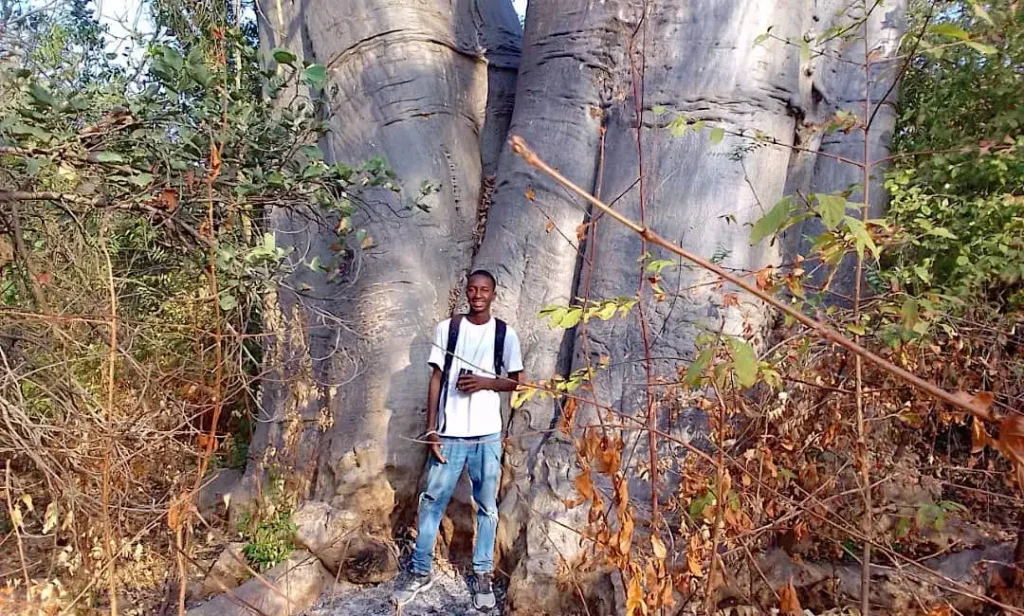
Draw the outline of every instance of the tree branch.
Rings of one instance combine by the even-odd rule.
[[[64,193],[49,191],[16,191],[0,190],[0,202],[33,201],[61,201],[86,205],[95,206],[101,204],[101,199],[97,198],[91,198],[83,195],[72,193]]]
[[[954,394],[896,365],[849,339],[833,328],[793,308],[777,298],[759,289],[721,267],[667,240],[650,229],[639,224],[611,208],[566,178],[536,155],[521,137],[515,135],[510,138],[513,151],[524,159],[526,163],[538,169],[606,214],[652,243],[661,247],[737,286],[813,330],[823,338],[844,348],[872,364],[936,399],[986,420],[993,419],[987,407],[964,392]]]

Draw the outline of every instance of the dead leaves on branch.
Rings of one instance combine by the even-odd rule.
[[[786,586],[779,589],[779,607],[780,613],[784,616],[803,616],[803,609],[797,595],[797,592],[791,579]]]
[[[959,392],[958,397],[962,399],[972,408],[971,427],[971,454],[980,454],[986,446],[990,446],[1006,457],[1014,467],[1019,491],[1024,492],[1024,415],[1014,414],[1001,418],[997,418],[991,408],[994,398],[988,391],[973,396],[964,392]],[[990,437],[984,421],[998,423],[998,438]]]

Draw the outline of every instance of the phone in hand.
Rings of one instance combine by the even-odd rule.
[[[458,384],[458,380],[467,375],[472,375],[473,373],[472,369],[463,368],[459,370],[457,379],[456,383]]]

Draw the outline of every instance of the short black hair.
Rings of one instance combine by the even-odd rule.
[[[492,288],[496,289],[497,285],[496,277],[492,273],[487,270],[483,269],[476,269],[470,273],[467,277],[467,284],[473,277],[478,276],[483,276],[489,279],[492,284]]]

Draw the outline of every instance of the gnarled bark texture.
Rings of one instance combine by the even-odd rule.
[[[361,0],[346,4],[311,0],[267,7],[263,33],[266,46],[287,45],[328,66],[332,132],[325,145],[334,160],[357,161],[382,154],[397,173],[405,194],[373,193],[362,206],[362,221],[377,243],[352,264],[344,287],[304,269],[280,292],[280,337],[270,349],[284,383],[267,387],[267,411],[253,450],[263,452],[250,474],[290,448],[292,460],[309,478],[309,493],[384,533],[391,529],[386,521],[411,512],[425,452],[406,439],[423,431],[427,371],[424,366],[433,325],[453,310],[469,261],[499,275],[497,314],[516,326],[524,346],[527,379],[544,379],[606,360],[611,366],[594,385],[593,403],[576,413],[580,422],[625,415],[682,437],[703,431],[700,415],[680,401],[651,400],[646,383],[661,376],[673,380],[680,362],[693,356],[696,336],[704,330],[758,336],[767,324],[764,308],[741,297],[739,305],[723,305],[707,274],[680,266],[663,269],[664,302],[645,284],[645,262],[666,257],[614,222],[591,215],[585,203],[528,167],[504,146],[506,127],[572,180],[691,251],[738,270],[755,270],[780,259],[774,245],[750,246],[748,227],[788,191],[833,191],[860,180],[822,158],[791,154],[789,144],[850,156],[855,137],[812,138],[805,128],[839,108],[862,105],[863,78],[851,74],[855,65],[826,57],[802,62],[797,44],[753,41],[771,25],[774,36],[794,40],[838,22],[839,0],[568,0],[532,2],[528,10],[521,62],[518,25],[507,0]],[[504,570],[512,572],[508,603],[515,613],[573,613],[582,599],[594,615],[617,612],[616,580],[604,573],[558,585],[581,562],[585,508],[567,509],[565,502],[574,498],[574,444],[551,429],[561,416],[557,402],[534,400],[509,416],[499,540]],[[536,315],[546,305],[639,294],[642,300],[627,318],[568,331],[552,329]],[[884,0],[867,21],[868,48],[880,46],[882,58],[893,50],[905,0]],[[324,229],[281,214],[277,231],[307,257],[330,254]],[[497,172],[483,243],[473,256],[482,179]],[[872,152],[884,153],[893,121],[888,103],[877,113]],[[422,181],[438,182],[441,191],[427,198],[427,213],[407,205]],[[637,430],[637,449],[626,471],[640,477],[651,443]],[[678,138],[665,126],[678,116],[707,124]],[[863,54],[863,45],[830,43],[835,56]],[[630,492],[650,501],[651,484],[635,479]],[[655,455],[677,453],[661,444]],[[872,93],[880,101],[889,83]]]
[[[706,257],[721,251],[729,267],[754,270],[777,256],[749,245],[743,223],[760,217],[761,205],[782,197],[788,156],[787,149],[749,148],[750,140],[732,135],[713,145],[707,129],[676,138],[662,127],[678,113],[737,134],[760,129],[784,145],[793,140],[798,73],[796,49],[752,47],[753,38],[774,24],[781,36],[797,34],[803,8],[796,2],[666,2],[647,5],[628,2],[531,4],[515,112],[511,129],[571,180],[616,202],[616,209]],[[656,301],[645,281],[646,248],[635,234],[606,218],[588,221],[585,258],[577,257],[577,228],[588,219],[583,202],[534,174],[510,155],[501,160],[497,193],[478,262],[501,270],[503,299],[523,333],[530,376],[547,377],[569,360],[573,369],[597,364],[603,355],[613,367],[595,383],[595,401],[608,410],[586,409],[576,419],[591,424],[598,414],[627,414],[643,422],[647,411],[645,345],[653,356],[650,378],[673,377],[681,359],[691,357],[695,338],[703,327],[724,327],[733,334],[762,325],[762,312],[757,305],[717,306],[706,275],[680,268],[665,270],[666,301]],[[506,545],[521,545],[509,597],[516,611],[559,613],[575,600],[574,593],[537,592],[537,588],[552,588],[560,566],[575,567],[581,555],[579,530],[586,526],[586,508],[566,510],[565,501],[573,499],[574,454],[572,442],[558,435],[545,438],[515,437],[553,426],[559,410],[550,400],[527,406],[513,417],[507,454],[511,479],[502,504]],[[564,304],[577,295],[597,299],[638,294],[644,299],[628,318],[604,323],[591,320],[585,332],[570,333],[568,339],[534,317],[544,304]],[[610,613],[607,579],[585,600],[600,613]],[[658,426],[669,430],[675,418],[659,417]],[[643,445],[635,459],[648,459]],[[532,188],[535,205],[523,195]],[[546,231],[547,218],[554,222],[555,230]]]
[[[269,345],[268,364],[274,370],[265,387],[264,407],[252,448],[260,456],[249,464],[250,480],[285,468],[301,494],[323,500],[344,512],[354,512],[369,533],[389,533],[396,504],[412,503],[426,452],[410,441],[425,430],[426,362],[434,324],[452,311],[470,261],[482,179],[481,142],[492,151],[503,137],[519,45],[519,24],[511,9],[472,0],[442,1],[363,0],[345,3],[322,0],[283,1],[261,4],[261,32],[264,48],[285,47],[302,52],[304,60],[326,65],[328,76],[323,95],[328,99],[331,131],[322,145],[328,160],[356,164],[380,155],[396,175],[403,191],[373,189],[365,192],[353,224],[367,230],[374,243],[345,264],[346,272],[334,279],[303,265],[318,257],[321,264],[334,262],[332,222],[275,211],[273,220],[279,243],[295,248],[290,258],[296,270],[272,299],[268,329],[279,334]],[[417,194],[427,182],[437,191]],[[488,107],[489,88],[497,102]]]

